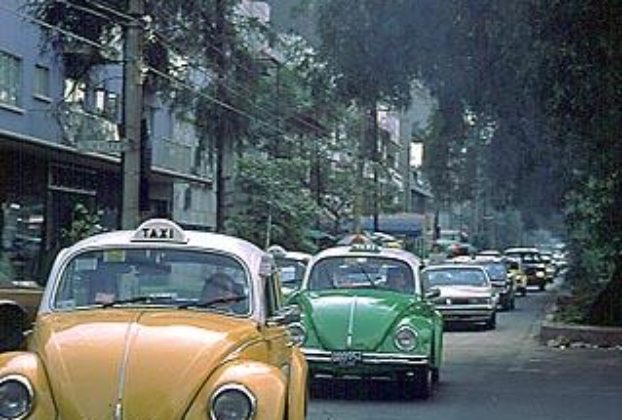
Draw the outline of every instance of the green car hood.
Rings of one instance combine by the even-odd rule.
[[[305,322],[314,330],[323,349],[330,350],[350,350],[371,351],[376,350],[383,342],[388,334],[392,332],[395,324],[399,322],[406,312],[410,313],[416,306],[417,298],[388,290],[368,289],[347,289],[349,290],[308,291],[301,293],[298,300],[305,314]]]

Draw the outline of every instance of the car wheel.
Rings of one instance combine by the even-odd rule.
[[[493,330],[496,329],[496,311],[490,318],[487,322],[486,325],[487,329]]]
[[[418,374],[414,380],[414,394],[416,398],[423,399],[428,399],[432,396],[433,392],[434,383],[433,376],[433,369],[429,367],[425,367],[418,372]]]
[[[545,291],[546,287],[546,283],[541,283],[539,286],[539,290],[541,291]]]
[[[521,296],[524,297],[528,294],[527,293],[526,287],[524,288],[522,288],[521,291]]]
[[[432,374],[432,383],[436,385],[440,383],[440,369],[437,367],[433,367],[435,368],[431,368]]]

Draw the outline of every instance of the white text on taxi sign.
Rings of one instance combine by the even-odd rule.
[[[136,230],[132,238],[132,241],[167,242],[186,243],[187,241],[186,235],[181,227],[172,221],[165,219],[151,219],[140,225]]]
[[[350,251],[355,252],[380,252],[380,247],[375,244],[369,244],[365,243],[367,244],[354,244],[350,247]]]

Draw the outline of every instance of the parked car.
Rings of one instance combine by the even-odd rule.
[[[23,340],[22,331],[30,328],[35,318],[36,314],[43,292],[43,288],[35,282],[29,281],[5,281],[0,283],[0,352],[19,346]]]
[[[32,418],[37,419],[140,419],[244,419],[305,418],[307,366],[301,351],[292,345],[286,324],[299,319],[299,313],[281,306],[279,277],[271,256],[248,242],[225,235],[183,230],[172,221],[154,219],[144,223],[135,231],[122,231],[96,235],[60,252],[53,265],[33,330],[24,349],[0,355],[0,417],[10,419]]]
[[[488,329],[496,329],[496,316],[497,300],[487,273],[483,267],[471,264],[448,264],[428,267],[422,271],[422,281],[426,291],[437,290],[441,293],[434,300],[436,308],[442,314],[444,322],[453,322],[477,324],[484,323]]]
[[[302,313],[302,323],[293,326],[292,334],[300,344],[307,360],[312,377],[337,378],[381,378],[402,384],[409,394],[427,398],[434,392],[433,384],[438,381],[442,358],[443,339],[442,318],[428,299],[435,297],[434,292],[425,297],[419,277],[419,260],[412,253],[398,249],[356,244],[351,246],[330,248],[313,257],[300,290],[291,297],[291,301],[300,306]]]
[[[522,264],[522,268],[527,277],[527,286],[537,286],[541,291],[545,290],[547,282],[545,269],[545,265],[541,260],[539,251],[535,248],[510,248],[505,250],[504,254],[506,256],[520,259]]]
[[[527,290],[527,277],[522,268],[521,261],[519,258],[503,257],[508,271],[508,276],[513,280],[515,287],[515,291],[521,296],[526,296]]]
[[[271,253],[280,272],[281,276],[282,292],[285,299],[299,288],[302,282],[307,265],[312,256],[311,254],[302,252],[292,251],[287,251],[282,247],[277,245],[269,247],[267,252]]]
[[[509,277],[507,266],[503,260],[499,258],[481,257],[475,259],[474,263],[484,267],[490,279],[493,290],[498,296],[500,309],[511,310],[515,308],[515,284],[512,278]]]

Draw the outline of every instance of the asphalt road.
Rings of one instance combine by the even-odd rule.
[[[617,349],[557,349],[540,345],[535,339],[545,306],[552,298],[550,292],[534,292],[523,298],[518,298],[516,311],[499,313],[497,331],[454,329],[445,333],[445,363],[441,372],[441,382],[433,398],[427,401],[403,399],[396,388],[382,384],[316,384],[307,419],[320,420],[387,420],[391,419],[462,420],[545,420],[617,420],[622,419],[622,351]]]

